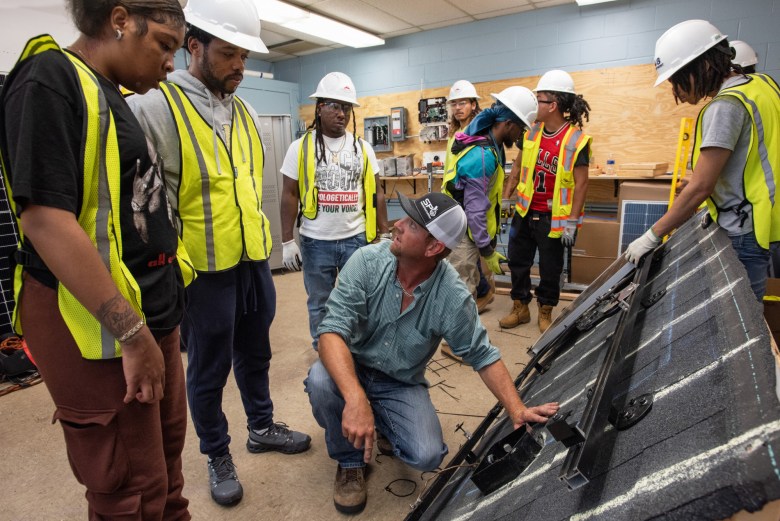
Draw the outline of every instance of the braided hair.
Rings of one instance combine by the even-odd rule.
[[[457,120],[454,115],[450,115],[449,124],[449,136],[453,136],[461,127],[461,123]],[[482,110],[479,105],[479,101],[475,98],[470,98],[468,99],[476,104],[476,105],[467,119],[468,119],[467,125]]]
[[[315,114],[313,122],[307,127],[306,131],[314,130],[316,134],[315,139],[315,159],[318,164],[321,161],[325,158],[325,146],[323,136],[321,120],[319,112],[317,108],[320,104],[325,102],[325,98],[317,98],[315,105]],[[359,138],[356,132],[356,119],[354,111],[354,106],[350,105],[350,112],[348,116],[351,117],[353,125],[353,149],[356,156],[358,152],[357,143]]]
[[[577,94],[554,91],[544,91],[554,98],[560,111],[563,115],[565,120],[572,125],[582,129],[584,116],[585,121],[589,121],[589,115],[590,107],[588,103],[581,94]]]
[[[675,101],[679,104],[678,92],[690,92],[696,99],[702,99],[709,96],[718,91],[724,80],[733,71],[741,74],[745,72],[742,67],[730,61],[735,57],[735,52],[726,39],[724,39],[673,74],[669,80],[672,84]]]

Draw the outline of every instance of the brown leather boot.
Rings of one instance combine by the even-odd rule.
[[[552,314],[553,306],[539,304],[538,320],[539,330],[543,333],[548,329],[551,324],[552,320],[551,315]]]
[[[495,297],[495,287],[491,286],[487,294],[483,296],[476,299],[476,303],[479,315],[487,308],[489,304],[493,302]]]
[[[347,514],[356,514],[361,512],[365,507],[367,500],[367,489],[365,481],[365,471],[366,467],[350,468],[345,469],[338,465],[334,486],[334,504],[337,511]]]
[[[518,325],[530,322],[530,312],[527,305],[518,300],[513,300],[513,308],[508,315],[499,320],[499,324],[501,328],[510,329],[518,326]]]

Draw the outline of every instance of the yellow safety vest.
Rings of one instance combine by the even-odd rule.
[[[496,151],[493,147],[486,147],[494,155],[497,165],[489,180],[487,196],[490,204],[485,216],[487,233],[491,241],[496,235],[499,228],[501,201],[505,175],[505,171]],[[442,193],[455,198],[449,189],[450,183],[457,178],[457,170],[459,161],[463,157],[472,149],[479,145],[470,145],[463,149],[453,157],[451,165],[449,169],[445,171],[442,182]],[[474,240],[470,227],[468,233],[469,238]],[[463,201],[458,202],[463,205]]]
[[[593,138],[574,126],[570,125],[563,138],[559,153],[553,197],[550,238],[560,238],[567,221],[570,217],[575,190],[574,167],[577,158],[582,150],[591,143]],[[516,208],[522,217],[526,215],[530,207],[534,191],[536,172],[536,165],[544,127],[543,123],[536,122],[524,135],[521,167],[519,181],[517,188],[518,200]],[[584,212],[577,216],[579,229],[581,225]]]
[[[693,147],[692,162],[694,169],[700,155],[700,150],[703,115],[712,102],[727,95],[741,102],[751,117],[752,127],[750,144],[743,171],[744,203],[748,203],[752,206],[753,228],[758,244],[765,249],[769,249],[769,243],[780,241],[780,205],[775,205],[776,189],[780,172],[780,88],[772,78],[764,74],[752,74],[747,83],[724,89],[700,111],[696,126],[696,140]],[[718,216],[718,208],[710,196],[707,201],[709,212],[713,220],[717,222]]]
[[[315,142],[312,131],[307,131],[301,142],[298,153],[298,179],[301,215],[312,220],[316,218],[318,211],[318,189],[316,185],[316,169]],[[375,173],[366,153],[365,142],[360,138],[363,162],[364,213],[365,219],[366,239],[369,244],[377,237],[377,213],[376,209],[377,203]]]
[[[82,143],[83,171],[83,197],[78,222],[98,251],[120,292],[138,314],[142,315],[140,288],[122,258],[123,249],[120,216],[120,156],[114,119],[98,80],[89,68],[68,53],[64,53],[73,66],[81,87],[86,118],[85,132]],[[58,309],[85,359],[109,359],[121,356],[121,346],[112,335],[72,294],[63,284],[58,284]],[[63,52],[50,35],[30,39],[16,65],[35,55],[49,50]],[[192,281],[194,273],[180,241],[177,256],[185,284]],[[22,266],[17,265],[14,274],[14,293],[17,303],[23,287]],[[13,214],[17,215],[7,176],[3,176]],[[16,332],[23,334],[16,306],[13,319]],[[20,248],[23,240],[21,225],[17,218],[20,235]]]
[[[176,124],[181,148],[181,164],[178,200],[178,216],[182,224],[180,234],[196,270],[210,272],[223,271],[234,267],[243,259],[258,261],[268,259],[272,246],[270,224],[262,209],[263,145],[256,125],[243,101],[234,95],[232,104],[231,145],[229,151],[222,139],[216,138],[220,167],[225,169],[219,173],[214,148],[214,130],[198,112],[179,86],[169,82],[162,82],[160,87],[168,102]]]

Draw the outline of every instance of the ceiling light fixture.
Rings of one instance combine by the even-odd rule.
[[[254,0],[260,19],[286,28],[350,47],[360,48],[381,45],[386,42],[382,39],[369,33],[329,18],[304,10],[292,5],[276,0]]]
[[[579,6],[583,6],[596,4],[614,1],[616,0],[576,0],[576,2]]]

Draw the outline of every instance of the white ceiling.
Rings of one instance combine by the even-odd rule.
[[[316,13],[335,19],[385,39],[403,35],[552,6],[572,3],[576,0],[285,0],[286,2]],[[291,32],[279,26],[269,23],[263,23],[262,37],[270,52],[253,56],[270,62],[337,48],[341,46]]]
[[[547,7],[572,3],[576,0],[285,0],[290,3],[311,11],[340,21],[386,39],[402,35]],[[22,47],[30,36],[48,32],[65,45],[75,38],[76,32],[66,13],[64,0],[0,0],[0,71],[9,70],[18,57]],[[262,37],[270,52],[266,54],[253,54],[252,57],[272,62],[342,47],[342,46],[263,22]]]

